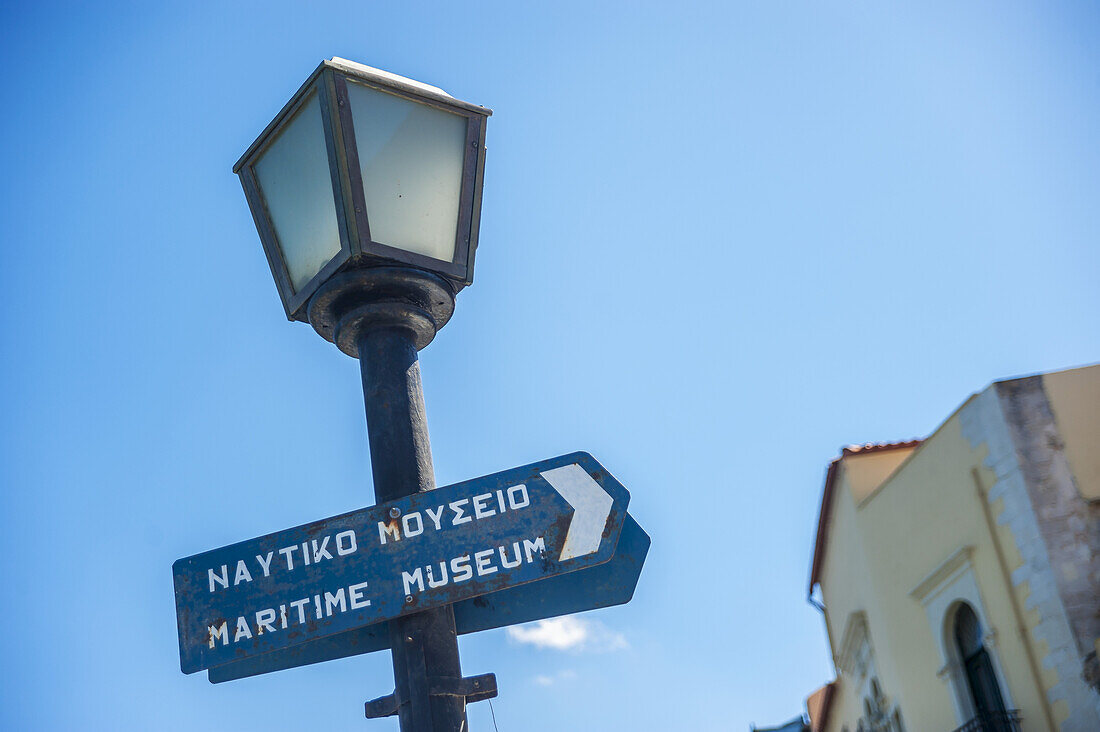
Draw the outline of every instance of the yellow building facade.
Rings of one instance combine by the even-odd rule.
[[[995,383],[973,395],[926,440],[845,448],[829,467],[824,490],[810,581],[811,600],[822,608],[837,679],[814,697],[809,706],[814,732],[998,730],[1100,732],[1100,675],[1096,666],[1100,640],[1100,365]]]

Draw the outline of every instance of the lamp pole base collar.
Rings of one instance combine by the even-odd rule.
[[[360,335],[368,328],[389,327],[406,328],[413,332],[416,349],[421,350],[431,342],[438,331],[448,322],[454,311],[455,297],[453,289],[443,278],[422,270],[400,267],[375,267],[349,270],[336,275],[321,286],[311,299],[308,308],[309,321],[319,335],[336,345],[345,354],[357,359]]]

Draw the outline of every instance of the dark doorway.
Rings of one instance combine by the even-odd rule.
[[[1009,729],[1005,706],[989,654],[984,645],[983,640],[984,633],[979,620],[971,607],[965,604],[959,608],[955,618],[955,640],[964,666],[967,683],[975,711],[975,717],[981,725],[980,729],[986,729],[996,732]]]

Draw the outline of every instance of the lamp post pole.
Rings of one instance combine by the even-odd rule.
[[[318,291],[309,305],[310,322],[321,332],[329,334],[341,349],[359,358],[376,503],[384,503],[436,488],[417,353],[449,319],[454,307],[454,293],[442,278],[409,268],[383,267],[348,272],[335,277]],[[394,694],[367,703],[367,717],[398,715],[402,732],[468,732],[465,702],[495,694],[495,680],[490,676],[462,679],[453,608],[449,605],[421,611],[390,621],[389,632],[395,682]],[[399,522],[401,518],[395,507],[389,518]]]
[[[431,456],[414,332],[405,327],[377,324],[364,328],[359,340],[359,362],[363,377],[363,400],[366,405],[366,431],[371,444],[371,469],[374,474],[374,492],[376,503],[385,503],[415,493],[434,490],[436,482],[431,465]],[[435,677],[459,679],[463,676],[459,661],[459,642],[454,631],[454,611],[449,606],[425,611],[389,623],[389,646],[394,658],[394,692],[401,729],[409,731],[432,730],[463,732],[467,729],[465,698],[458,696],[430,696],[429,679]]]
[[[414,332],[404,327],[377,324],[364,328],[358,342],[376,503],[384,503],[418,492],[434,490],[435,484]],[[452,606],[427,610],[390,622],[389,631],[395,682],[395,698],[401,729],[410,732],[428,731],[467,732],[464,697],[456,695],[430,695],[430,678],[458,679],[462,677]]]

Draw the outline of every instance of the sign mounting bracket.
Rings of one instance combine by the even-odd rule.
[[[466,704],[472,703],[497,697],[498,692],[495,674],[488,673],[480,675],[462,678],[452,677],[428,677],[427,682],[427,693],[428,697],[439,696],[450,696],[463,697]],[[399,700],[396,689],[394,693],[366,702],[365,707],[365,717],[372,719],[397,715],[400,707],[408,702]]]

